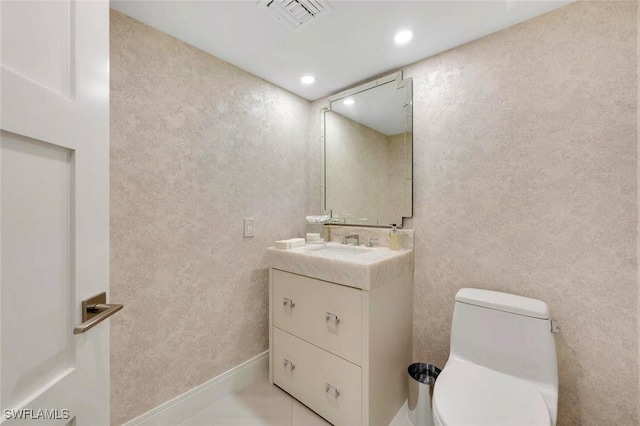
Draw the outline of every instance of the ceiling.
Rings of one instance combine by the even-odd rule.
[[[295,30],[279,21],[258,0],[200,1],[133,1],[111,0],[111,7],[149,25],[184,41],[306,99],[315,100],[335,93],[373,77],[388,72],[532,18],[567,4],[573,0],[555,1],[524,1],[516,0],[494,1],[431,1],[427,0],[401,1],[358,1],[326,0],[329,9]],[[394,34],[401,29],[411,29],[414,34],[413,39],[405,45],[399,46],[394,43]],[[316,82],[306,86],[300,80],[303,75],[314,75]]]

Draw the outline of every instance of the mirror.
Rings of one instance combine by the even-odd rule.
[[[402,72],[398,72],[330,97],[324,112],[324,189],[323,209],[332,212],[331,223],[366,226],[387,227],[394,222],[401,228],[403,217],[412,217],[412,79],[402,79]]]

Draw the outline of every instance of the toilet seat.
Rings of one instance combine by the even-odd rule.
[[[462,426],[488,425],[495,426],[550,426],[551,422],[548,408],[539,390],[532,383],[484,367],[460,360],[450,360],[436,380],[433,402],[433,413],[441,425]]]

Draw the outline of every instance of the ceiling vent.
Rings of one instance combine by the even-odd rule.
[[[327,3],[323,0],[261,0],[257,5],[266,10],[281,23],[291,29],[298,29],[304,25],[314,21],[323,16],[331,10]]]

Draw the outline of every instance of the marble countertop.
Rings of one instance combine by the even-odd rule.
[[[308,244],[288,250],[282,250],[271,247],[267,248],[269,265],[274,268],[327,281],[345,285],[365,290],[370,290],[382,285],[407,272],[413,270],[413,249],[402,249],[393,251],[386,247],[376,247],[372,248],[348,246],[330,242],[323,244]]]

